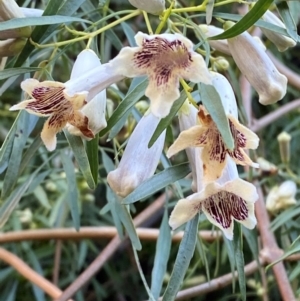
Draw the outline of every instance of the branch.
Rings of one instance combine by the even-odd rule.
[[[125,240],[121,241],[118,235],[116,235],[96,258],[82,274],[78,276],[78,278],[54,301],[66,301],[72,296],[82,287],[97,273],[116,251],[122,244]],[[171,193],[163,194],[136,217],[133,221],[135,226],[137,226],[141,224],[154,215],[159,209],[163,207],[166,198],[170,197]]]
[[[300,99],[296,99],[296,100],[290,102],[280,107],[276,110],[272,112],[257,120],[253,120],[251,127],[251,130],[255,132],[259,131],[283,116],[283,115],[288,113],[293,110],[299,108],[300,104]]]
[[[117,235],[117,231],[115,227],[106,226],[102,227],[81,227],[79,233],[73,228],[63,228],[47,229],[29,230],[15,231],[3,233],[0,233],[0,243],[16,242],[30,240],[48,240],[52,239],[61,240],[70,240],[91,239],[108,238],[112,238]],[[142,240],[151,241],[156,241],[158,237],[159,233],[159,229],[143,228],[138,228],[136,229],[138,237]],[[222,235],[215,231],[204,231],[199,231],[199,236],[204,240],[208,242],[212,242],[218,239],[222,239]],[[180,231],[172,236],[172,242],[180,242],[183,236],[184,232]]]
[[[39,287],[51,297],[56,298],[62,294],[61,290],[51,283],[51,282],[44,278],[32,269],[22,260],[18,257],[12,253],[2,248],[0,248],[0,259],[2,260],[11,266],[17,271],[25,278]]]
[[[263,247],[261,254],[264,254],[264,260],[268,263],[274,262],[276,260],[282,255],[282,250],[278,248],[273,232],[270,231],[270,222],[268,214],[265,207],[263,194],[260,186],[256,185],[258,191],[259,197],[258,201],[255,204],[255,210],[259,229]],[[273,272],[283,301],[296,301],[295,297],[288,278],[283,262],[279,262],[272,267]]]
[[[220,277],[214,279],[210,281],[190,288],[180,291],[177,295],[175,299],[177,301],[181,300],[185,300],[208,293],[227,286],[231,284],[234,278],[237,279],[237,271],[235,271],[234,275],[231,273],[229,273]],[[253,274],[254,272],[258,270],[259,266],[257,262],[258,261],[252,261],[252,262],[246,265],[245,268],[245,275],[247,276]],[[261,261],[260,259],[260,264],[264,264],[263,258]],[[160,301],[163,299],[161,298],[158,300]]]

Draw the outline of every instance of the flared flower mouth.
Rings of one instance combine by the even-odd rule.
[[[256,219],[254,213],[254,203],[258,198],[255,186],[238,178],[234,180],[227,182],[223,185],[219,185],[218,183],[209,183],[202,191],[193,194],[187,198],[179,201],[175,207],[170,217],[169,223],[172,228],[175,229],[194,217],[199,211],[204,213],[210,222],[220,228],[228,239],[233,239],[233,221],[235,220],[239,222],[249,229],[253,229],[256,224]]]
[[[79,111],[86,103],[86,93],[79,93],[71,97],[66,93],[64,83],[48,81],[40,82],[34,79],[28,79],[21,83],[22,89],[28,93],[32,98],[11,107],[10,110],[17,110],[24,109],[33,114],[40,116],[49,117],[45,124],[41,133],[41,137],[48,150],[54,150],[56,146],[56,134],[60,131],[69,123],[77,127],[86,136],[92,138],[95,136],[88,127],[88,118]]]
[[[139,32],[135,37],[138,47],[127,47],[123,48],[117,57],[110,62],[118,71],[121,74],[128,77],[134,77],[143,75],[147,75],[149,79],[149,84],[146,90],[145,95],[149,97],[151,101],[151,110],[155,116],[162,118],[168,114],[173,103],[179,96],[179,80],[182,78],[195,82],[202,82],[206,84],[211,84],[210,75],[202,56],[194,51],[192,42],[180,34],[171,34],[149,35]]]
[[[234,141],[234,149],[232,150],[227,148],[220,133],[211,117],[206,111],[204,107],[200,105],[200,109],[198,114],[200,125],[194,126],[187,130],[182,132],[174,143],[169,149],[166,156],[170,157],[181,150],[190,147],[202,147],[202,156],[204,175],[206,181],[210,182],[218,179],[221,175],[226,163],[226,157],[229,156],[233,159],[236,164],[247,165],[258,168],[258,164],[253,162],[243,149],[253,149],[257,148],[259,140],[257,135],[241,124],[231,115],[227,115],[230,128]]]

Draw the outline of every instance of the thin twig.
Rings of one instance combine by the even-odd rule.
[[[120,240],[119,236],[116,235],[110,242],[106,247],[81,275],[74,281],[72,283],[55,301],[66,301],[71,297],[80,289],[98,272],[114,253],[121,245],[121,244],[125,242]],[[166,197],[170,196],[170,192],[169,195],[163,194],[136,217],[133,221],[135,226],[137,226],[144,222],[148,219],[160,209],[164,205]]]
[[[252,122],[251,129],[252,131],[256,132],[261,130],[267,126],[283,116],[283,115],[288,113],[293,110],[299,108],[300,104],[300,99],[296,99],[280,107],[276,110],[270,113],[259,119]]]
[[[5,233],[0,233],[0,243],[16,242],[30,240],[48,240],[52,239],[65,240],[96,239],[103,238],[112,238],[117,235],[117,231],[115,227],[106,226],[102,227],[81,227],[79,233],[73,228],[65,228],[45,229],[27,230],[7,232]],[[141,240],[152,241],[156,241],[158,237],[159,233],[159,229],[143,228],[137,228],[136,231],[138,236]],[[202,230],[204,231],[199,231],[199,235],[203,241],[212,242],[218,239],[222,239],[222,235],[219,234],[215,231],[210,231]],[[172,236],[172,242],[180,242],[183,236],[184,232],[180,231]]]
[[[56,285],[58,284],[60,268],[61,256],[62,246],[62,242],[61,240],[57,240],[56,242],[55,251],[54,261],[53,274],[53,280],[52,282]]]
[[[199,296],[222,288],[227,286],[231,284],[234,278],[238,277],[236,270],[234,274],[230,273],[214,279],[210,281],[190,288],[181,291],[180,290],[175,299],[176,301],[183,300],[188,300],[193,297]],[[252,262],[246,265],[245,268],[245,275],[247,276],[252,274],[256,271],[257,271],[259,267],[257,261],[252,261]],[[259,262],[262,264],[264,263],[263,259]],[[159,301],[163,299],[161,298],[160,297]]]
[[[259,229],[263,247],[261,254],[264,254],[264,260],[268,263],[274,262],[276,260],[282,255],[282,250],[278,248],[274,234],[270,230],[270,222],[268,214],[265,207],[263,194],[260,186],[257,185],[258,195],[259,193],[259,198],[255,205],[255,209]],[[296,300],[285,269],[283,262],[279,262],[272,267],[275,278],[283,301],[294,301]]]
[[[18,257],[12,253],[2,248],[0,248],[0,260],[4,261],[5,262],[11,266],[23,276],[28,280],[38,286],[52,298],[56,298],[62,294],[61,290],[54,285],[49,281],[43,277],[26,264],[25,262]]]

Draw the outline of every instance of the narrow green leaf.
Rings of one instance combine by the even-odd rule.
[[[7,135],[0,149],[0,174],[7,168],[13,145],[15,135],[16,131],[16,123],[17,125],[16,119],[13,125]]]
[[[254,258],[259,262],[259,250],[258,243],[257,239],[258,235],[257,231],[255,229],[251,230],[245,227],[243,227],[243,234],[247,241],[249,247],[252,253]]]
[[[69,16],[73,14],[80,6],[84,0],[70,0],[66,1],[62,4],[62,0],[49,0],[42,16],[53,16],[60,15]],[[31,38],[34,42],[39,43],[44,37],[47,38],[56,29],[58,25],[44,25],[40,26],[36,26],[31,34]],[[30,54],[36,47],[28,40],[22,51],[15,62],[14,67],[19,67],[23,65],[23,64]]]
[[[137,46],[134,38],[135,34],[136,34],[130,25],[129,26],[126,22],[122,22],[121,25],[124,32],[126,36],[127,40],[128,41],[130,46],[132,47],[136,47]]]
[[[53,24],[57,24],[75,22],[83,22],[92,24],[93,23],[89,21],[84,19],[73,17],[63,16],[53,15],[51,16],[46,16],[36,17],[16,18],[6,21],[0,23],[0,31],[11,29],[20,28],[28,26],[48,25]]]
[[[64,151],[60,151],[62,162],[66,175],[68,186],[67,200],[70,208],[72,218],[76,231],[79,231],[80,227],[80,223],[79,204],[78,193],[76,180],[75,169],[74,165],[71,159],[68,155],[66,155]]]
[[[132,245],[136,264],[142,281],[147,292],[149,299],[149,301],[156,301],[156,300],[152,294],[152,293],[149,287],[146,279],[141,266],[138,256],[137,252],[134,246]]]
[[[30,114],[25,111],[21,111],[18,116],[17,128],[14,135],[14,139],[10,158],[8,162],[8,165],[3,184],[2,194],[1,195],[4,199],[12,190],[17,182],[21,160],[22,160],[22,154],[26,144],[29,135],[33,129],[36,124],[38,117],[34,115]]]
[[[115,124],[111,129],[110,133],[109,134],[109,139],[113,139],[120,131],[123,127],[126,122],[128,117],[134,109],[133,107],[133,110],[129,110],[125,113],[123,115]],[[125,98],[140,84],[144,81],[144,78],[142,77],[138,77],[133,79],[125,97]]]
[[[112,216],[114,224],[117,229],[118,234],[120,238],[120,239],[124,239],[124,232],[122,224],[120,215],[118,211],[119,209],[118,202],[119,204],[119,199],[109,186],[107,184],[106,189],[106,197],[108,201],[109,206]]]
[[[183,178],[190,172],[189,163],[184,163],[179,165],[178,165],[167,168],[163,171],[156,174],[149,179],[143,182],[132,192],[123,200],[122,204],[130,204],[140,200],[149,196],[167,186]]]
[[[221,134],[225,144],[232,151],[234,147],[234,141],[230,129],[228,119],[225,113],[220,96],[216,90],[212,85],[206,85],[200,82],[200,91],[201,99],[205,107],[208,111],[216,125],[218,129]]]
[[[101,153],[103,164],[107,173],[107,174],[111,171],[115,169],[115,166],[112,160],[106,153],[103,149],[101,149]]]
[[[3,79],[9,78],[15,76],[21,75],[27,73],[39,71],[43,70],[41,69],[43,68],[35,67],[24,67],[22,68],[15,68],[5,69],[1,71],[0,72],[0,80],[5,80]]]
[[[153,269],[152,268],[151,285],[151,291],[153,296],[156,301],[160,295],[163,283],[164,276],[167,269],[167,265],[170,253],[171,247],[171,233],[170,228],[168,222],[168,212],[166,209],[162,221],[160,228],[159,235],[156,246],[156,250]]]
[[[288,36],[289,36],[286,29],[282,27],[278,26],[262,20],[258,20],[254,25],[258,27],[268,29],[283,35]],[[222,13],[218,12],[213,14],[214,17],[217,17],[228,20],[237,21],[241,20],[243,17],[239,15],[234,14]]]
[[[20,200],[28,188],[34,178],[35,175],[33,175],[29,177],[27,181],[26,181],[11,193],[10,195],[3,204],[0,209],[0,229],[2,228],[10,216],[11,214],[18,204]]]
[[[299,37],[297,33],[297,26],[292,16],[288,3],[284,1],[283,1],[279,3],[278,2],[277,7],[279,12],[283,20],[286,27],[286,29],[288,33],[293,40],[298,41],[299,39]]]
[[[244,266],[245,266],[244,259],[243,250],[242,237],[241,226],[238,222],[234,222],[234,235],[233,242],[235,254],[235,258],[238,275],[239,286],[241,294],[242,300],[246,301],[246,284]]]
[[[236,264],[235,253],[234,249],[233,242],[227,239],[223,233],[223,239],[227,252],[229,260],[232,276],[233,281],[232,282],[232,289],[234,293],[235,291],[235,283],[236,283],[235,279],[236,279],[234,276]]]
[[[49,210],[51,207],[50,203],[49,203],[47,195],[45,191],[41,185],[38,185],[34,191],[34,194],[39,203],[45,208]]]
[[[107,127],[101,131],[100,131],[99,135],[100,137],[106,134],[124,115],[127,111],[131,109],[140,98],[144,95],[146,87],[148,86],[148,81],[146,78],[129,93],[127,94],[123,100],[119,105],[110,118],[107,122]]]
[[[192,220],[187,223],[182,241],[181,241],[177,255],[173,269],[168,285],[164,293],[162,301],[169,301],[174,300],[180,288],[189,265],[194,253],[198,231],[198,221],[199,215],[197,214]]]
[[[85,148],[82,140],[80,137],[72,135],[66,130],[64,130],[64,133],[72,150],[74,154],[74,156],[83,175],[88,185],[91,189],[95,189],[95,184],[93,176],[91,172],[91,170],[89,162]]]
[[[19,170],[19,174],[23,174],[22,173],[27,166],[28,168],[30,160],[35,157],[37,151],[42,144],[41,136],[39,135],[38,134],[32,143],[28,148],[24,154],[21,162]]]
[[[270,6],[274,1],[275,0],[258,0],[252,9],[238,22],[233,26],[227,30],[223,33],[216,36],[210,37],[209,39],[213,40],[226,39],[234,37],[242,33],[247,30],[252,26],[261,18],[268,9]]]
[[[164,118],[160,121],[149,142],[148,147],[150,148],[155,142],[161,134],[171,123],[174,117],[177,113],[186,99],[186,94],[184,90],[181,93],[179,98],[174,102],[169,114]]]
[[[127,212],[126,206],[120,204],[120,202],[119,200],[116,204],[117,212],[126,230],[134,248],[139,251],[140,250],[142,249],[142,246],[139,238],[136,232],[136,229],[133,223],[132,218],[128,211]]]
[[[87,155],[89,162],[89,163],[91,170],[92,175],[95,183],[97,184],[98,182],[98,174],[99,162],[98,151],[99,135],[97,134],[94,139],[90,140],[92,141],[87,141],[86,146],[87,151]]]
[[[295,217],[299,215],[300,215],[300,207],[295,208],[293,207],[286,210],[285,210],[280,214],[271,222],[271,226],[270,228],[273,232],[277,230],[278,228],[294,218]]]

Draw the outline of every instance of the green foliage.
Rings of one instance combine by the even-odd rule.
[[[300,67],[299,44],[281,54],[265,36],[261,37],[268,50],[275,57],[277,69],[288,77],[287,93],[281,101],[268,106],[259,105],[257,93],[247,84],[233,58],[211,47],[210,42],[234,37],[246,31],[252,33],[256,26],[299,41],[299,1],[284,1],[262,0],[248,2],[220,0],[197,1],[193,0],[166,1],[166,10],[159,16],[136,9],[126,0],[50,0],[46,1],[17,1],[18,5],[42,9],[44,16],[17,18],[0,22],[0,32],[31,26],[31,37],[23,37],[26,44],[16,57],[0,58],[0,229],[0,300],[15,301],[56,299],[33,281],[7,258],[5,250],[21,259],[33,270],[63,291],[72,285],[76,285],[76,292],[64,300],[161,300],[165,301],[182,300],[258,300],[267,299],[278,301],[284,297],[277,287],[280,280],[271,274],[273,266],[293,255],[297,257],[300,251],[299,235],[300,209],[297,190],[295,206],[287,205],[267,213],[271,223],[267,230],[257,210],[257,229],[244,228],[235,219],[233,241],[228,240],[218,227],[212,225],[203,213],[204,203],[192,209],[199,211],[194,218],[172,231],[169,224],[170,216],[179,199],[187,198],[195,192],[195,174],[191,174],[196,160],[192,155],[183,151],[169,159],[165,153],[183,129],[178,125],[178,115],[186,113],[184,107],[188,103],[196,107],[205,105],[229,153],[235,149],[237,139],[244,140],[242,133],[232,134],[222,103],[222,97],[213,86],[197,82],[181,81],[178,85],[180,95],[174,102],[168,115],[160,119],[157,126],[144,128],[140,135],[153,134],[147,145],[150,149],[166,129],[167,137],[155,171],[123,197],[109,182],[108,174],[117,168],[137,124],[152,104],[145,92],[151,80],[158,82],[161,78],[148,73],[132,78],[125,78],[107,87],[107,103],[105,111],[107,126],[96,133],[94,138],[88,141],[70,133],[66,125],[57,136],[57,144],[53,153],[47,150],[40,135],[46,120],[23,110],[19,113],[8,111],[10,107],[30,97],[20,89],[20,83],[29,78],[45,81],[68,82],[77,54],[86,49],[92,49],[104,64],[115,58],[124,47],[137,47],[135,36],[137,32],[181,33],[192,41],[195,53],[201,54],[209,69],[223,74],[230,82],[237,98],[240,122],[256,132],[260,139],[259,148],[250,152],[249,156],[254,161],[261,157],[275,164],[276,169],[239,168],[239,176],[245,180],[255,184],[267,203],[270,189],[286,180],[292,180],[300,187],[299,151],[300,124],[299,111],[300,85]],[[274,237],[278,248],[285,251],[275,262],[262,262],[261,251],[268,252],[263,230]],[[293,260],[284,265],[293,291],[298,299],[300,295],[299,285],[300,265]],[[282,163],[276,136],[286,130],[292,137],[289,147],[291,158],[288,164]],[[222,34],[208,38],[198,25],[207,23],[221,28],[226,21],[237,22]],[[266,22],[260,18],[269,9],[278,12],[286,28]],[[174,77],[182,77],[175,58],[177,49],[173,44],[173,54],[166,59],[167,65],[175,66]],[[93,272],[86,277],[88,284],[78,284],[83,271],[86,275],[92,266]],[[244,266],[257,263],[257,269],[248,276]],[[117,66],[130,70],[134,68],[134,59],[125,66]],[[120,181],[126,179],[131,186],[131,176],[125,172]],[[202,161],[201,157],[196,176],[201,178]],[[141,156],[135,155],[131,163],[138,164]],[[224,146],[218,139],[214,150]],[[108,241],[118,234],[120,242]],[[55,106],[55,97],[46,105]],[[68,111],[71,124],[74,111]],[[150,158],[144,165],[150,165],[154,159]],[[156,69],[165,68],[164,61]],[[216,215],[216,206],[209,209]],[[160,101],[166,97],[163,89]],[[237,10],[246,9],[240,16]],[[251,65],[252,71],[260,67]],[[220,61],[229,65],[223,68]],[[202,178],[201,185],[207,185]],[[234,155],[240,156],[239,149]],[[245,61],[251,59],[245,55]]]

